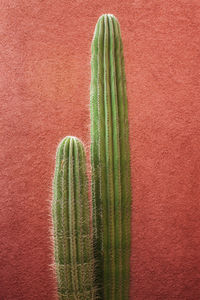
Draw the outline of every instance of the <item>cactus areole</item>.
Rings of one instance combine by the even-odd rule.
[[[91,147],[92,181],[93,219],[93,231],[95,246],[95,258],[98,262],[96,268],[96,278],[101,288],[100,298],[106,300],[125,300],[129,299],[129,267],[131,231],[131,194],[130,171],[130,162],[128,128],[128,121],[127,102],[123,50],[119,24],[117,20],[113,15],[106,14],[101,16],[97,22],[92,43],[90,100],[91,116]]]
[[[58,295],[60,300],[92,300],[96,299],[93,281],[94,277],[94,261],[91,235],[90,216],[88,194],[86,171],[85,153],[81,141],[73,137],[67,137],[62,140],[57,149],[55,173],[53,185],[53,191],[54,193],[52,207],[53,222],[54,242],[54,253],[57,279],[58,289]]]

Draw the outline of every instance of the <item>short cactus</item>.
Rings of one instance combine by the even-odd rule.
[[[95,258],[98,263],[96,269],[96,276],[102,291],[100,295],[101,299],[108,300],[127,300],[129,297],[129,269],[131,230],[131,198],[130,165],[127,102],[123,50],[119,24],[117,20],[113,15],[105,14],[100,17],[96,26],[92,43],[90,102],[91,114],[91,147],[92,181],[93,217],[93,230],[95,246]]]
[[[67,137],[62,140],[57,149],[55,173],[53,185],[54,195],[52,205],[54,244],[54,254],[58,288],[58,295],[60,300],[96,300],[94,284],[94,260],[91,235],[90,216],[86,171],[86,162],[84,149],[81,141],[73,137]]]

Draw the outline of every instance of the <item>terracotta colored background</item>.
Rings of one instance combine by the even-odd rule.
[[[50,218],[51,186],[54,168],[54,158],[57,144],[65,135],[75,135],[82,139],[89,150],[89,122],[90,46],[96,21],[102,13],[113,13],[120,22],[124,47],[129,107],[130,141],[131,145],[133,198],[131,276],[131,300],[157,300],[172,299],[191,300],[200,299],[200,143],[199,133],[200,125],[199,55],[200,35],[199,29],[200,17],[200,4],[198,0],[149,0],[118,1],[66,0],[0,0],[1,58],[0,64],[1,76],[1,144],[1,175],[0,188],[1,192],[0,213],[0,300],[51,300],[55,299],[53,273],[50,266],[51,262]]]

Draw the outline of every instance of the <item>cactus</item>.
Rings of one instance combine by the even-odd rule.
[[[93,232],[95,247],[95,259],[97,260],[96,275],[101,290],[100,297],[105,300],[124,300],[129,298],[129,277],[130,269],[129,262],[130,256],[131,226],[131,195],[129,146],[128,129],[128,116],[127,107],[126,84],[124,65],[123,49],[119,24],[117,20],[113,15],[105,14],[100,17],[96,26],[92,43],[90,100],[91,116],[91,148],[92,182],[93,222]]]
[[[53,189],[54,195],[52,203],[53,230],[54,242],[54,254],[55,268],[57,277],[58,295],[60,300],[91,300],[96,299],[95,294],[94,281],[94,258],[92,241],[91,237],[90,214],[88,195],[85,152],[81,141],[73,137],[65,137],[60,143],[57,149],[55,173],[53,185]]]

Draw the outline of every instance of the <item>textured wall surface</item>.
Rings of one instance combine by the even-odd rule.
[[[124,47],[128,96],[133,189],[131,277],[130,300],[160,300],[169,299],[192,300],[200,299],[200,159],[200,105],[199,74],[200,37],[199,33],[200,13],[200,5],[198,0],[149,0],[118,1],[64,0],[0,0],[0,32],[1,36],[0,51],[1,55],[0,60],[1,118],[0,129],[1,149],[0,156],[1,172],[0,187],[1,191],[0,212],[0,300],[55,300],[53,272],[50,268],[52,252],[49,230],[51,223],[49,215],[52,192],[51,185],[53,176],[55,151],[59,141],[66,135],[75,135],[83,140],[89,150],[90,138],[89,127],[90,46],[95,25],[99,16],[103,13],[113,13],[120,22]]]

